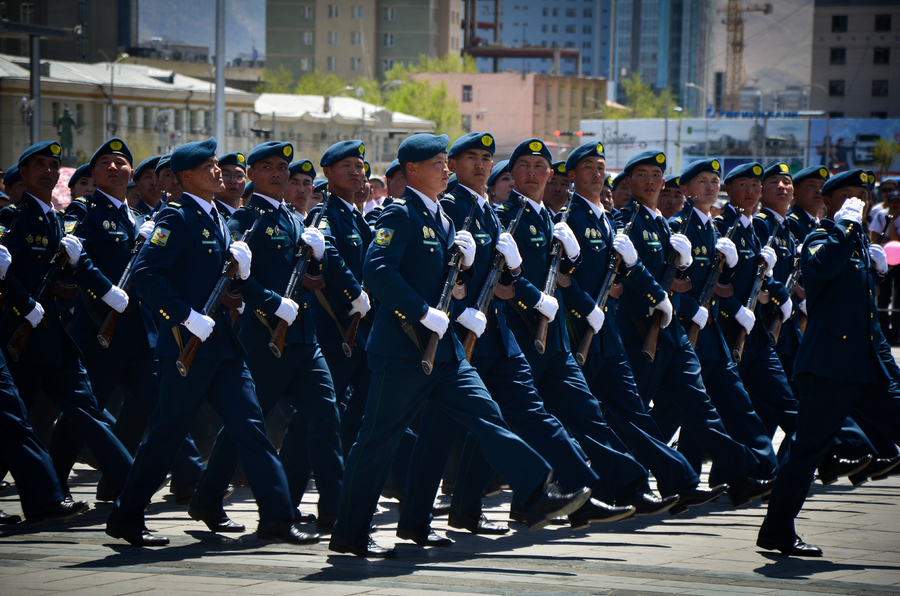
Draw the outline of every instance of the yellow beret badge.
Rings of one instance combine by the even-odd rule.
[[[542,143],[537,141],[535,141],[529,144],[529,148],[533,151],[541,151],[543,147]]]

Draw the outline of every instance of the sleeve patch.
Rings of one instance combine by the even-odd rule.
[[[823,246],[820,244],[818,245],[810,246],[809,249],[809,256],[813,256],[817,250],[818,250]]]
[[[70,220],[64,222],[64,230],[66,234],[68,234],[72,233],[76,226],[77,221]]]
[[[319,230],[323,230],[327,229],[328,225],[327,218],[323,217],[318,226]]]
[[[384,246],[388,246],[391,242],[394,231],[390,229],[384,228],[376,231],[376,237],[374,241],[377,245]]]
[[[154,231],[151,237],[150,241],[154,244],[162,247],[166,246],[170,233],[170,231],[161,227],[157,227]]]

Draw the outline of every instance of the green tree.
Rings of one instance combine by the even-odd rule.
[[[386,96],[385,107],[390,110],[404,113],[435,122],[436,126],[435,134],[447,134],[452,141],[463,134],[461,123],[461,115],[457,101],[450,97],[446,84],[442,82],[436,85],[427,80],[407,80],[402,84],[388,90]]]
[[[873,155],[877,166],[882,175],[889,171],[892,163],[894,159],[900,157],[900,143],[886,139],[880,138],[876,140],[876,144],[873,150]]]
[[[669,118],[675,118],[678,114],[673,110],[677,105],[670,88],[666,88],[657,93],[647,83],[643,82],[639,73],[634,73],[631,77],[620,81],[627,98],[627,104],[628,110],[627,114],[618,116],[629,118],[664,118],[666,114],[666,101],[669,100]]]
[[[476,62],[474,57],[468,55],[460,56],[449,52],[440,58],[430,58],[424,54],[419,54],[419,62],[409,65],[408,72],[445,73],[477,73]]]
[[[302,76],[294,89],[294,93],[298,95],[326,95],[330,97],[349,94],[347,87],[349,84],[346,79],[335,74],[323,75],[318,69]]]
[[[279,70],[275,71],[268,69],[262,69],[261,74],[262,79],[258,85],[254,88],[254,92],[259,93],[283,93],[288,94],[293,92],[294,84],[292,74],[281,64]]]

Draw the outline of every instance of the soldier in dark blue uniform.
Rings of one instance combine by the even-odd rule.
[[[656,210],[658,194],[664,185],[665,154],[658,151],[646,151],[636,155],[627,163],[622,175],[628,177],[631,191],[635,200],[621,209],[618,215],[621,226],[630,220],[635,209],[639,211],[630,235],[642,264],[657,283],[650,291],[638,293],[625,287],[617,309],[618,325],[640,394],[647,407],[652,399],[657,407],[668,404],[681,410],[683,426],[695,435],[701,445],[712,457],[720,472],[720,478],[729,484],[729,495],[734,505],[741,505],[768,492],[772,488],[762,481],[746,476],[759,463],[752,452],[729,436],[719,415],[706,394],[701,375],[701,366],[678,319],[673,317],[673,310],[678,307],[680,293],[674,292],[670,296],[658,285],[666,273],[667,257],[672,250],[677,252],[674,263],[680,270],[678,276],[682,277],[692,261],[690,241],[683,235],[672,233],[667,223]],[[657,310],[663,315],[654,362],[650,362],[642,353],[643,342]]]
[[[14,164],[5,171],[3,178],[4,189],[10,204],[15,204],[21,197],[25,190],[25,184],[19,171],[18,164]]]
[[[219,158],[219,166],[222,171],[222,176],[226,191],[216,194],[215,200],[216,208],[227,222],[235,212],[242,204],[241,200],[246,184],[246,172],[247,164],[245,156],[239,152],[231,152]]]
[[[549,211],[552,218],[555,218],[566,205],[568,201],[568,195],[572,185],[571,181],[567,175],[567,171],[566,160],[551,163],[551,168],[552,174],[546,185],[543,201],[544,206]]]
[[[610,212],[617,217],[618,210],[622,209],[626,205],[630,202],[632,195],[630,186],[626,181],[628,178],[624,171],[616,175],[611,184],[613,199],[613,208]]]
[[[487,184],[488,193],[491,199],[492,207],[495,208],[506,201],[509,196],[509,191],[512,187],[512,177],[509,172],[509,160],[503,160],[493,165]]]
[[[615,314],[622,283],[641,294],[652,292],[655,282],[640,262],[630,238],[624,234],[616,234],[616,223],[600,204],[600,189],[605,179],[605,156],[601,143],[591,142],[571,151],[565,167],[575,189],[567,221],[581,247],[581,263],[571,276],[571,284],[561,290],[566,303],[565,314],[571,345],[579,346],[589,325],[594,334],[583,369],[585,378],[592,392],[598,399],[605,418],[613,429],[628,445],[638,460],[652,471],[664,498],[678,495],[678,501],[670,511],[673,515],[713,499],[728,488],[721,485],[711,490],[699,488],[699,476],[684,457],[665,443],[655,421],[650,417],[640,396],[619,334]],[[595,304],[608,269],[613,250],[624,259],[624,273],[602,310]]]
[[[291,143],[270,141],[256,146],[246,159],[255,192],[247,204],[236,212],[227,225],[230,233],[235,239],[254,224],[257,209],[263,213],[257,232],[248,243],[254,255],[253,273],[241,291],[246,307],[238,322],[240,340],[247,350],[246,363],[253,378],[263,415],[267,415],[284,396],[295,410],[279,454],[289,483],[292,504],[299,505],[308,481],[307,462],[312,464],[319,494],[319,524],[324,532],[333,524],[340,490],[343,462],[339,436],[339,417],[331,377],[317,340],[312,312],[313,292],[304,289],[293,298],[282,295],[288,284],[299,248],[307,246],[312,253],[308,274],[317,277],[331,269],[338,274],[325,279],[347,291],[359,293],[359,287],[345,271],[339,258],[325,259],[326,244],[322,233],[314,228],[307,228],[280,199],[288,182],[288,168],[294,153]],[[220,432],[192,502],[192,516],[206,523],[224,523],[233,528],[223,510],[222,495],[237,465],[238,447],[227,427]],[[289,325],[280,358],[274,355],[268,344],[280,320]]]
[[[72,200],[82,197],[93,195],[96,189],[96,185],[92,177],[90,163],[79,166],[74,172],[69,180],[67,185],[70,190]]]
[[[613,208],[612,189],[613,178],[612,174],[607,173],[604,178],[603,187],[600,196],[600,201],[606,211],[611,214],[608,217],[613,217],[610,212]]]
[[[373,515],[390,463],[403,433],[425,402],[431,402],[476,435],[491,463],[520,496],[531,529],[543,528],[554,516],[571,514],[589,498],[590,488],[576,488],[574,493],[563,495],[549,480],[551,469],[547,462],[510,431],[475,370],[468,362],[447,314],[429,304],[437,304],[448,272],[446,268],[453,244],[459,247],[461,268],[470,269],[475,259],[475,241],[469,232],[459,232],[437,203],[437,197],[446,187],[449,174],[446,166],[448,137],[418,134],[403,141],[398,154],[408,185],[404,195],[386,208],[378,221],[376,236],[368,251],[363,271],[368,289],[380,302],[367,345],[372,380],[362,427],[347,459],[340,505],[329,549],[364,557],[393,557],[397,552],[379,547],[369,535]],[[439,339],[431,375],[424,373],[422,365],[423,353],[434,333]],[[428,533],[427,542],[440,540],[434,533]]]
[[[442,206],[455,225],[463,226],[469,212],[474,214],[470,227],[477,246],[471,277],[465,279],[465,296],[453,303],[452,316],[463,336],[473,332],[478,339],[470,360],[511,428],[553,465],[556,479],[565,485],[594,486],[602,482],[585,462],[580,451],[558,420],[548,413],[534,386],[530,368],[506,323],[506,306],[503,300],[493,299],[486,316],[475,307],[497,252],[506,260],[501,275],[501,284],[509,288],[522,273],[522,260],[512,235],[504,232],[485,192],[495,146],[493,136],[487,133],[470,133],[455,141],[449,152],[449,166],[458,176],[459,184],[453,194],[444,198]],[[397,534],[420,542],[430,531],[431,507],[457,431],[435,405],[427,404],[423,415]],[[482,493],[494,474],[475,437],[469,436],[462,449],[448,524],[478,534],[498,534],[508,532],[508,527],[491,523],[482,513]],[[613,521],[631,515],[634,507],[614,507],[592,500],[569,516],[573,528],[582,529],[594,521]]]
[[[793,175],[794,197],[794,203],[790,210],[787,218],[788,227],[797,240],[802,243],[808,234],[817,227],[819,220],[819,214],[824,206],[822,195],[822,187],[829,177],[828,170],[821,166],[813,166],[799,171]]]
[[[291,164],[289,168],[290,177],[283,198],[286,204],[290,205],[301,218],[305,218],[309,211],[307,207],[310,198],[313,192],[316,173],[315,169],[311,161],[307,159],[302,159]]]
[[[149,157],[139,163],[133,172],[132,178],[140,195],[140,199],[133,209],[139,213],[146,216],[157,209],[161,202],[161,197],[159,187],[159,182],[157,178],[155,169],[161,157],[157,155]]]
[[[405,179],[401,171],[399,160],[394,159],[389,165],[385,173],[385,179],[387,183],[388,194],[384,199],[381,204],[374,206],[365,216],[365,220],[370,226],[374,226],[378,218],[386,207],[392,202],[394,198],[400,196],[405,188]]]
[[[251,253],[245,242],[233,242],[212,203],[214,194],[224,188],[215,156],[216,140],[212,138],[202,143],[185,143],[174,152],[170,163],[185,191],[180,200],[170,203],[160,214],[151,236],[134,265],[133,284],[140,299],[159,315],[162,328],[154,353],[159,360],[160,396],[147,437],[137,452],[132,475],[110,514],[105,531],[112,537],[124,539],[134,546],[159,546],[169,543],[167,538],[151,534],[144,524],[144,510],[165,477],[204,398],[213,405],[235,445],[260,510],[260,522],[256,534],[259,539],[300,544],[318,540],[317,535],[302,534],[293,527],[294,515],[286,478],[276,450],[267,439],[261,411],[254,390],[254,383],[244,362],[245,351],[231,323],[230,314],[222,307],[209,316],[199,313],[217,282],[229,253],[237,265],[236,290],[250,275]],[[201,341],[194,360],[185,377],[178,372],[176,360],[193,335]]]
[[[658,208],[664,219],[669,220],[684,208],[685,199],[681,189],[680,175],[676,174],[665,177],[665,186],[660,193]]]
[[[182,190],[170,166],[170,162],[172,153],[161,155],[155,167],[155,171],[158,179],[158,184],[161,197],[163,202],[176,201],[180,198]]]
[[[810,318],[795,360],[795,380],[800,390],[797,432],[791,442],[789,459],[780,470],[770,500],[767,515],[758,535],[757,546],[795,556],[822,556],[822,550],[807,544],[797,535],[794,520],[803,506],[814,470],[825,455],[846,417],[852,413],[866,418],[881,429],[896,443],[900,443],[900,387],[890,373],[880,349],[884,339],[877,321],[877,309],[874,298],[875,287],[887,270],[887,260],[882,248],[869,243],[861,224],[865,204],[856,198],[864,188],[867,174],[858,169],[832,176],[822,188],[827,215],[808,236],[802,247],[801,262]]]

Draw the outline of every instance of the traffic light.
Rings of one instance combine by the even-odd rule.
[[[556,130],[555,132],[554,130],[554,136],[558,137],[562,134],[560,130]]]

